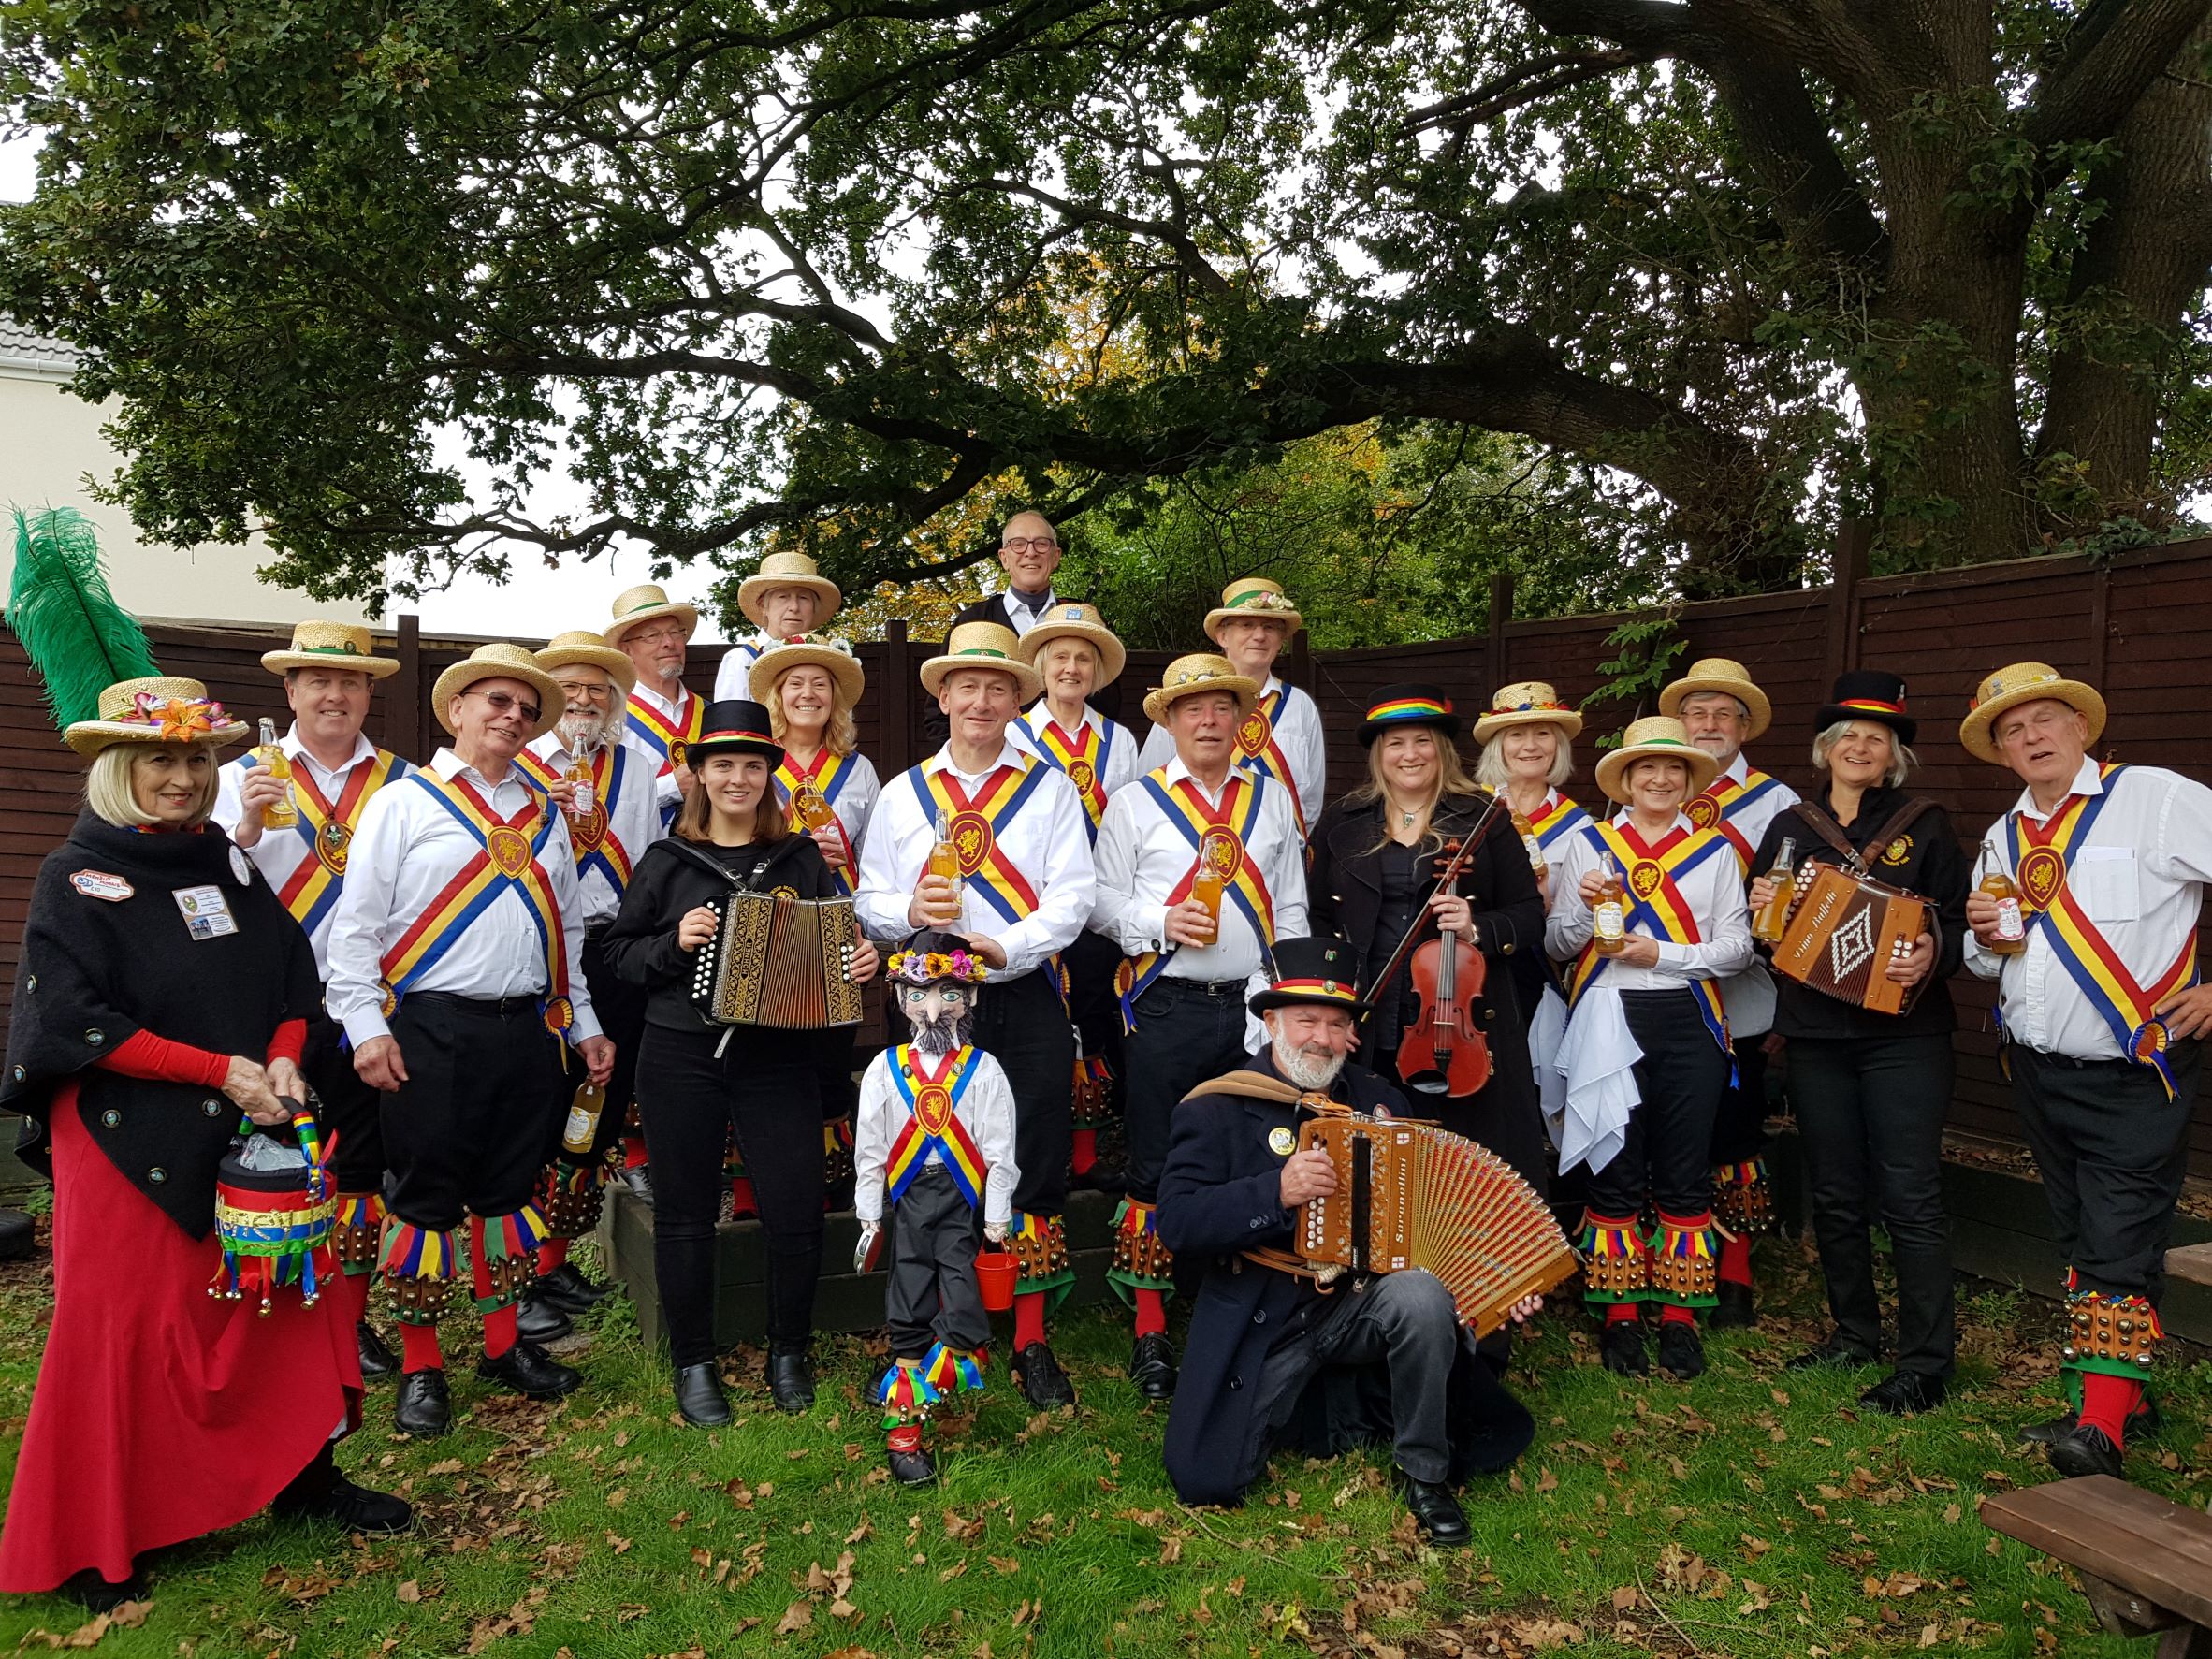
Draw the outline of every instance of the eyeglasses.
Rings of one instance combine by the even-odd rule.
[[[673,641],[681,643],[687,639],[686,633],[680,625],[671,624],[662,627],[634,631],[625,636],[625,644],[658,644]]]
[[[502,715],[518,709],[523,718],[533,724],[538,721],[541,712],[539,706],[534,703],[521,701],[510,693],[496,691],[483,691],[472,689],[465,694],[484,697],[496,714]]]
[[[611,700],[615,693],[615,689],[608,684],[562,681],[560,685],[563,691],[568,697],[586,696],[595,700]]]
[[[1001,552],[1019,552],[1026,550],[1044,552],[1055,550],[1060,546],[1055,539],[1047,537],[1021,538],[1003,539],[1001,546]]]

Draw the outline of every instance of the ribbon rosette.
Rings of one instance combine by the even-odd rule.
[[[123,722],[158,726],[160,738],[165,741],[190,741],[211,734],[214,725],[226,718],[220,702],[205,699],[162,698],[145,691],[135,694],[133,709],[122,715]]]

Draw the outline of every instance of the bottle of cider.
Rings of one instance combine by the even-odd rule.
[[[1520,837],[1534,870],[1540,871],[1545,867],[1547,861],[1542,848],[1530,821],[1523,813],[1514,809],[1511,814],[1514,829]]]
[[[834,809],[809,779],[801,782],[793,793],[793,809],[801,825],[810,831],[827,828],[836,822]],[[939,834],[941,839],[943,833],[941,825]]]
[[[592,760],[579,749],[574,753],[564,776],[575,788],[568,811],[579,818],[589,817],[594,807],[594,780]]]
[[[940,808],[938,812],[935,829],[936,839],[929,855],[925,873],[944,878],[953,885],[953,902],[958,903],[961,879],[960,863],[957,849],[951,837],[950,822],[946,812]]]
[[[591,1153],[605,1102],[604,1088],[587,1081],[577,1090],[573,1099],[562,1139],[563,1149],[574,1157],[581,1159],[589,1157]]]
[[[1754,938],[1767,943],[1778,943],[1784,935],[1794,896],[1794,840],[1785,837],[1780,842],[1777,858],[1767,876],[1776,891],[1754,920],[1753,929]]]
[[[1979,890],[1997,901],[1999,908],[1996,941],[1984,947],[1993,953],[2011,954],[2024,951],[2026,943],[2026,921],[2016,884],[1996,861],[1994,850],[1986,843],[1984,851],[1987,857],[1986,872],[1979,883]]]
[[[298,815],[289,794],[290,764],[277,738],[273,720],[264,717],[259,720],[258,742],[254,751],[255,760],[275,778],[287,782],[286,796],[263,808],[262,822],[264,828],[287,828],[297,826]]]
[[[1600,890],[1594,912],[1594,940],[1596,951],[1603,955],[1616,954],[1624,947],[1626,937],[1624,918],[1624,892],[1620,871],[1610,851],[1602,855]]]

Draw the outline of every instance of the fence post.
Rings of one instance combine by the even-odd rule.
[[[1515,588],[1515,574],[1508,569],[1492,573],[1489,586],[1489,606],[1484,669],[1489,684],[1477,689],[1477,695],[1486,699],[1480,706],[1488,706],[1487,694],[1492,689],[1504,686],[1512,679],[1506,664],[1506,628],[1511,619]]]
[[[886,751],[885,777],[895,777],[914,764],[913,698],[913,677],[907,620],[895,618],[889,620],[885,630],[880,717],[881,739]]]
[[[419,617],[415,613],[401,613],[397,619],[396,635],[399,668],[385,697],[385,726],[386,745],[412,763],[419,764],[426,754],[423,748],[426,693],[422,677]]]
[[[2110,568],[2106,562],[2099,560],[2092,571],[2091,603],[2088,621],[2088,677],[2090,685],[2103,686],[2105,681],[2109,634]]]
[[[1307,691],[1309,695],[1316,695],[1316,684],[1313,673],[1310,633],[1302,625],[1290,640],[1288,673],[1283,677],[1289,682]]]
[[[1828,611],[1825,677],[1829,684],[1845,670],[1857,664],[1859,629],[1857,586],[1868,573],[1871,533],[1865,520],[1847,520],[1839,530],[1833,560],[1834,572]]]

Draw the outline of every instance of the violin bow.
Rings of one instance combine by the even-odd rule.
[[[1367,1000],[1373,989],[1389,984],[1414,947],[1429,917],[1428,904],[1454,880],[1498,810],[1503,796],[1492,793],[1473,829],[1460,840],[1433,887],[1419,908],[1415,919],[1382,968],[1360,992],[1362,1000]],[[1372,1005],[1361,1018],[1362,1022],[1374,1012]]]

